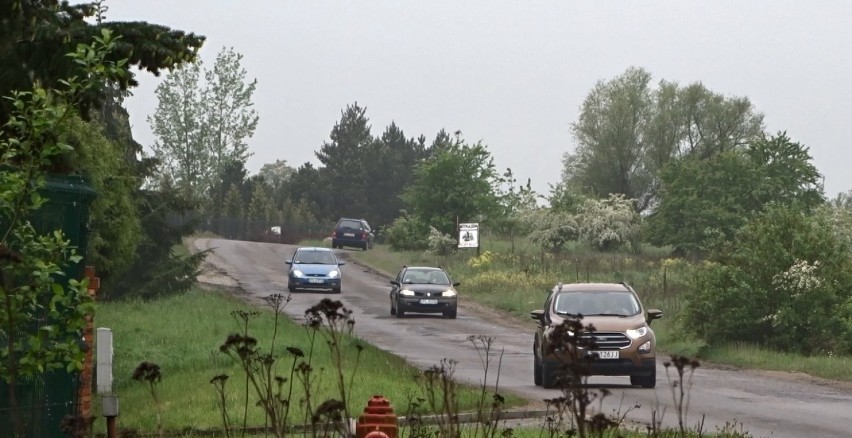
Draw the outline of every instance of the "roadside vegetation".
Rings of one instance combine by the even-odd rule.
[[[550,289],[558,282],[594,281],[611,282],[626,281],[636,289],[646,306],[664,310],[665,317],[652,323],[660,348],[665,353],[699,358],[707,362],[749,368],[805,373],[816,377],[852,381],[852,363],[845,357],[837,355],[806,355],[779,351],[746,342],[734,342],[718,345],[710,345],[695,336],[684,336],[682,325],[688,316],[686,305],[690,277],[695,267],[683,259],[667,257],[668,251],[648,249],[642,257],[627,253],[613,254],[582,250],[560,256],[543,254],[531,244],[515,245],[514,254],[509,242],[484,236],[478,258],[475,249],[461,250],[451,255],[439,255],[422,251],[393,251],[386,245],[377,245],[370,251],[346,250],[348,258],[394,276],[399,269],[401,259],[408,265],[439,265],[447,269],[454,280],[463,282],[458,288],[461,300],[470,300],[504,312],[520,321],[528,321],[532,333],[534,322],[529,319],[529,311],[540,308]],[[328,243],[313,241],[308,244],[323,245]]]
[[[272,375],[285,377],[284,389],[294,383],[292,394],[284,397],[292,401],[290,408],[291,424],[305,424],[306,393],[300,379],[309,376],[312,382],[310,392],[314,410],[329,399],[339,400],[338,373],[342,369],[348,391],[346,411],[356,418],[372,395],[381,394],[393,402],[393,406],[401,415],[408,403],[424,397],[423,373],[407,364],[403,359],[375,348],[365,341],[346,334],[349,319],[345,320],[345,309],[331,309],[343,327],[337,327],[338,345],[327,345],[327,330],[295,322],[283,316],[276,318],[273,308],[249,306],[227,293],[194,289],[184,294],[148,302],[136,300],[99,304],[98,325],[112,328],[114,339],[114,389],[120,397],[121,409],[119,423],[122,428],[147,433],[163,430],[172,434],[184,431],[224,430],[216,383],[225,383],[225,403],[231,427],[242,429],[244,412],[249,413],[244,425],[257,429],[268,425],[264,410],[255,406],[260,399],[251,384],[246,399],[246,375],[239,352],[230,355],[219,349],[225,345],[240,348],[230,336],[246,334],[257,340],[259,350],[266,355],[274,343]],[[459,385],[457,390],[458,408],[463,411],[475,410],[481,396],[481,389]],[[153,403],[150,384],[143,377],[134,380],[134,372],[144,363],[156,365],[160,378],[154,382],[157,406]],[[505,407],[524,405],[527,401],[505,393]],[[292,376],[293,366],[299,363],[310,363],[311,373],[300,366]]]

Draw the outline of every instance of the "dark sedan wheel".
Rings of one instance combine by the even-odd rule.
[[[393,302],[391,302],[390,307],[390,313],[392,316],[396,315],[397,312]]]
[[[453,319],[456,319],[457,315],[457,307],[454,306],[454,307],[442,313],[445,318]]]
[[[396,313],[397,318],[403,318],[405,315],[405,313],[400,305],[399,300],[397,300],[396,303]]]

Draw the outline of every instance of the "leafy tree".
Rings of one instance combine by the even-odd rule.
[[[336,216],[369,217],[371,212],[367,202],[367,182],[365,177],[366,153],[373,143],[369,121],[365,114],[367,109],[359,106],[356,102],[341,112],[341,118],[332,129],[329,142],[325,142],[315,154],[317,158],[323,166],[320,170],[321,177],[328,185],[326,195],[329,199],[329,218]]]
[[[89,231],[86,257],[87,263],[96,266],[104,289],[109,289],[112,279],[123,274],[132,264],[136,255],[136,249],[141,237],[142,227],[134,197],[138,182],[131,171],[131,166],[122,155],[122,147],[107,139],[100,121],[94,120],[87,122],[77,117],[69,119],[69,133],[68,142],[75,149],[74,166],[87,177],[97,194],[89,209]]]
[[[248,219],[259,226],[264,226],[276,220],[277,214],[277,210],[269,193],[269,188],[263,184],[256,184],[249,204],[248,215]]]
[[[612,80],[598,82],[583,103],[578,121],[572,124],[572,132],[577,144],[575,152],[564,154],[562,184],[572,190],[597,197],[604,197],[611,193],[623,194],[628,198],[637,199],[637,211],[644,211],[657,202],[661,171],[673,159],[686,157],[707,158],[718,153],[737,149],[761,135],[763,130],[763,116],[755,112],[748,98],[722,96],[697,83],[682,87],[675,83],[661,81],[656,88],[652,87],[650,73],[640,68],[631,68]]]
[[[0,351],[0,376],[7,385],[14,434],[23,436],[23,420],[20,414],[16,387],[20,378],[34,376],[56,368],[80,369],[82,356],[78,340],[78,332],[85,323],[85,316],[93,311],[85,286],[76,279],[68,279],[67,287],[58,281],[64,274],[63,269],[70,263],[78,263],[80,259],[60,229],[41,235],[28,219],[48,201],[39,192],[45,185],[45,168],[55,157],[68,154],[73,148],[66,140],[73,127],[68,123],[74,119],[87,90],[96,89],[106,82],[123,78],[127,73],[126,62],[109,62],[108,55],[115,46],[113,37],[107,29],[90,44],[80,44],[68,56],[78,68],[59,88],[51,89],[37,86],[30,91],[16,91],[7,96],[13,109],[0,132],[0,162],[5,165],[0,171],[0,296],[0,335],[5,346]]]
[[[156,90],[158,106],[154,115],[147,116],[156,140],[151,147],[155,158],[162,163],[162,176],[173,182],[184,197],[191,200],[200,201],[206,188],[211,166],[204,133],[202,98],[198,85],[201,75],[201,62],[197,61],[181,67],[169,74]]]
[[[329,192],[330,188],[327,182],[320,174],[320,170],[315,167],[310,163],[306,162],[295,171],[286,186],[285,191],[287,198],[296,203],[300,201],[304,201],[311,204],[311,211],[314,216],[324,219],[328,219],[334,215],[331,211],[331,202]]]
[[[270,188],[272,188],[275,193],[278,193],[288,181],[295,172],[294,168],[288,165],[286,160],[278,159],[274,162],[265,164],[259,170],[258,174]]]
[[[404,188],[413,180],[413,170],[418,161],[426,156],[425,137],[407,139],[404,133],[395,123],[391,123],[385,130],[381,137],[372,142],[365,152],[365,175],[369,189],[366,193],[367,203],[370,209],[371,224],[375,227],[390,224],[399,214],[404,205],[400,197]]]
[[[469,145],[457,137],[453,142],[439,145],[439,151],[432,157],[418,164],[414,171],[414,181],[404,190],[403,198],[407,210],[414,216],[436,228],[439,232],[453,235],[456,231],[456,223],[490,218],[499,213],[499,201],[495,190],[498,180],[492,157],[486,146],[480,143]]]
[[[648,239],[656,245],[672,245],[684,252],[699,252],[710,238],[730,239],[736,230],[772,201],[784,206],[797,204],[809,210],[823,203],[820,175],[812,163],[807,148],[790,140],[783,132],[775,136],[753,141],[745,149],[721,152],[706,159],[690,157],[674,162],[663,172],[663,190],[660,204],[648,218]]]
[[[500,180],[500,184],[497,195],[499,199],[501,211],[491,222],[497,231],[510,239],[513,254],[515,249],[515,237],[525,231],[523,217],[529,212],[537,208],[537,194],[531,187],[531,180],[527,179],[527,184],[518,186],[512,170],[508,168]]]
[[[105,20],[105,8],[98,2],[71,4],[67,1],[50,0],[34,1],[9,0],[0,2],[0,72],[0,95],[7,96],[13,90],[31,90],[36,82],[46,89],[61,87],[61,81],[78,73],[76,62],[65,54],[74,51],[79,43],[88,43],[95,37],[100,37],[103,30],[110,30],[113,35],[121,36],[107,55],[107,62],[125,62],[129,65],[157,74],[162,70],[193,59],[204,41],[203,37],[159,25],[142,22],[111,22]],[[113,90],[113,84],[123,91],[138,84],[132,71],[106,84],[94,84],[84,92],[76,103],[82,117],[87,116],[90,107],[99,105]],[[0,124],[8,120],[12,110],[11,101],[1,100],[0,105]]]
[[[606,196],[611,193],[622,194],[630,198],[640,199],[640,207],[650,202],[649,188],[653,177],[653,169],[648,168],[645,157],[650,141],[645,135],[652,110],[652,92],[650,88],[651,74],[641,69],[630,68],[619,77],[607,82],[598,82],[583,103],[578,121],[572,125],[572,132],[578,144],[574,154],[565,154],[563,180],[596,197]]]
[[[158,106],[153,116],[149,116],[148,120],[157,139],[153,146],[154,156],[164,163],[164,175],[175,182],[185,196],[201,204],[217,218],[227,189],[218,183],[227,169],[234,163],[244,164],[249,155],[246,140],[253,135],[259,119],[252,105],[251,99],[256,87],[256,81],[246,82],[246,72],[240,65],[242,57],[231,49],[223,49],[217,57],[213,69],[202,72],[202,62],[199,60],[174,71],[157,87]]]
[[[837,239],[831,217],[824,208],[811,211],[785,205],[771,204],[736,233],[736,238],[714,248],[709,261],[696,271],[687,306],[688,318],[682,320],[688,330],[714,345],[730,342],[746,342],[767,345],[787,352],[852,354],[852,293],[852,259],[846,241]]]

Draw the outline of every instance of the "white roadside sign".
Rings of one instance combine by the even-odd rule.
[[[459,229],[458,248],[476,248],[479,246],[478,229],[478,223],[459,223]]]

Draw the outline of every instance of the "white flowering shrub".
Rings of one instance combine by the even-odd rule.
[[[822,286],[824,281],[817,273],[820,265],[820,261],[816,261],[812,264],[807,261],[797,259],[787,270],[775,275],[772,282],[775,287],[785,290],[791,296],[796,296],[807,295],[809,291],[812,291]]]
[[[458,246],[457,240],[450,235],[442,233],[434,227],[430,226],[430,230],[427,241],[428,241],[428,252],[440,255],[448,255],[454,253]]]
[[[551,252],[559,252],[564,246],[568,242],[575,240],[578,235],[578,225],[576,219],[572,214],[563,212],[554,212],[549,209],[535,209],[527,212],[521,219],[525,227],[530,230],[528,237],[530,241]]]
[[[588,199],[581,204],[578,214],[575,216],[578,230],[579,238],[594,247],[602,251],[614,250],[635,239],[640,226],[640,218],[634,207],[634,200],[625,198],[622,194],[611,194],[607,199]]]

